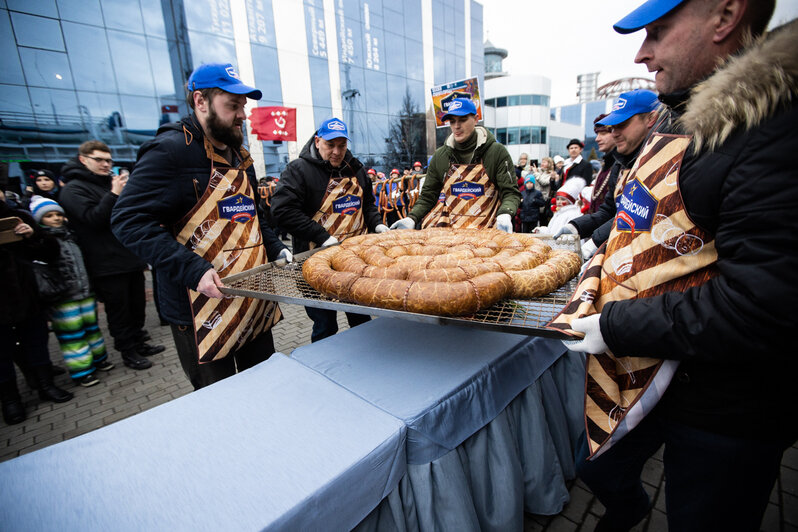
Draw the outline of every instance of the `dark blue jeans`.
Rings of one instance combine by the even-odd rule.
[[[338,330],[337,315],[336,311],[312,307],[305,307],[307,314],[313,322],[311,342],[314,342],[336,334]],[[347,322],[351,328],[371,320],[370,316],[366,315],[351,313],[346,313]]]
[[[648,505],[648,497],[642,486],[640,476],[645,463],[664,443],[665,490],[669,530],[682,532],[715,530],[732,531],[758,531],[770,494],[778,473],[783,453],[787,446],[716,434],[681,424],[665,418],[659,409],[655,409],[634,429],[609,450],[592,461],[585,461],[586,445],[577,461],[577,473],[607,509],[606,515],[618,523],[624,523],[630,514],[639,513]]]

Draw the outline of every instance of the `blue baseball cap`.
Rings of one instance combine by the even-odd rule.
[[[615,31],[622,34],[626,34],[635,32],[666,15],[688,0],[648,0],[628,15],[613,25]]]
[[[256,100],[262,99],[262,92],[256,88],[245,85],[239,78],[239,76],[232,64],[228,63],[207,63],[196,68],[189,78],[187,88],[189,92],[207,88],[218,88],[233,94],[245,95],[249,98]]]
[[[465,98],[455,98],[450,102],[445,114],[442,118],[442,121],[447,121],[449,116],[463,116],[471,114],[477,115],[477,111],[475,103],[471,99]]]
[[[613,105],[611,113],[596,123],[596,125],[609,126],[613,126],[621,123],[638,114],[645,113],[656,110],[659,106],[659,101],[656,94],[649,90],[640,89],[627,92],[621,93]]]
[[[345,123],[341,120],[337,118],[331,118],[323,121],[315,135],[325,140],[331,140],[335,138],[343,137],[348,140],[352,140],[348,136],[348,129]]]

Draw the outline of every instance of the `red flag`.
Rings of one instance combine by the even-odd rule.
[[[252,130],[259,140],[297,141],[296,128],[296,109],[294,108],[272,106],[270,107],[257,107],[253,109],[249,118]]]

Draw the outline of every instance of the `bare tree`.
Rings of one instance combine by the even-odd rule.
[[[426,139],[425,114],[419,111],[417,105],[411,96],[409,90],[406,90],[401,109],[389,126],[388,136],[385,140],[386,144],[385,161],[389,168],[411,167],[414,161],[418,160],[425,164],[426,156]]]

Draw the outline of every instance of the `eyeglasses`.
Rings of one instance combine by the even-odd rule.
[[[86,157],[95,161],[99,163],[106,163],[110,165],[113,165],[113,159],[109,158],[98,157],[90,156],[86,156]]]

